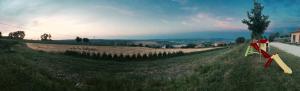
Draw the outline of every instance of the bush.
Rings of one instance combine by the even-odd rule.
[[[110,58],[109,57],[109,55],[105,52],[103,53],[101,58],[106,59]]]
[[[274,39],[280,36],[280,33],[278,32],[274,33],[272,33],[270,34],[268,39],[269,39],[270,42],[274,41]]]
[[[183,51],[179,51],[175,54],[178,56],[180,56],[184,55],[184,52]]]
[[[158,57],[163,57],[163,53],[161,52],[159,52],[158,55]]]
[[[124,55],[124,59],[128,60],[132,58],[131,57],[130,55]]]
[[[163,57],[167,56],[167,53],[164,51],[162,55]]]
[[[245,42],[245,38],[243,37],[239,37],[234,41],[238,44],[246,43]]]
[[[198,45],[195,44],[189,44],[184,48],[194,48]]]
[[[92,58],[96,59],[99,58],[98,54],[100,53],[96,52],[93,52],[92,54]]]
[[[142,58],[149,58],[149,56],[148,55],[144,53],[142,56],[144,57]]]
[[[112,54],[112,58],[119,58],[118,54]]]
[[[143,59],[143,55],[141,53],[137,53],[136,57],[137,56],[136,58],[139,59]]]

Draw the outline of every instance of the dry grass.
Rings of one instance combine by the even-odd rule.
[[[207,48],[194,48],[176,49],[170,49],[154,48],[138,47],[134,47],[116,46],[95,46],[77,45],[71,45],[53,44],[49,44],[31,43],[27,43],[26,45],[30,48],[36,50],[48,52],[62,53],[66,51],[66,50],[81,51],[97,52],[113,54],[119,54],[117,55],[124,54],[128,55],[139,54],[143,54],[156,53],[163,52],[172,53],[181,51],[184,53],[188,53],[204,51],[215,49],[221,47]]]

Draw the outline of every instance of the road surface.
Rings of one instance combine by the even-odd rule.
[[[269,44],[272,46],[278,48],[284,51],[294,55],[300,57],[300,46],[291,45],[277,42],[273,42]]]

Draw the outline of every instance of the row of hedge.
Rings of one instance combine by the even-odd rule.
[[[181,56],[185,54],[181,51],[175,52],[163,52],[149,53],[148,55],[146,54],[139,54],[141,53],[129,55],[123,54],[117,54],[102,52],[104,53],[96,52],[91,52],[85,51],[79,52],[81,51],[66,50],[65,53],[66,55],[77,56],[89,58],[98,59],[104,59],[121,60],[142,60],[149,59],[164,58],[168,57]]]

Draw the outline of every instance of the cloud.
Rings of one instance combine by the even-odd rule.
[[[0,0],[0,23],[8,24],[16,26],[21,26],[27,28],[28,34],[33,36],[25,36],[36,39],[39,38],[40,33],[58,33],[52,35],[56,38],[62,39],[65,38],[72,38],[76,35],[85,36],[101,36],[98,38],[106,38],[110,36],[131,36],[129,35],[161,34],[180,33],[197,31],[210,31],[233,30],[238,30],[245,29],[248,27],[241,23],[241,19],[246,17],[246,11],[250,9],[252,4],[251,0],[250,1],[232,0],[225,1],[223,0],[130,0],[126,1],[120,0]],[[299,17],[300,13],[296,12],[300,10],[298,6],[300,0],[264,0],[265,9],[266,14],[269,15],[272,22],[270,27],[282,27],[299,26]],[[18,28],[0,24],[1,32],[5,34],[14,31],[18,30]],[[66,35],[73,35],[71,36],[64,36]],[[287,2],[282,4],[281,2]]]
[[[106,36],[127,35],[135,33],[133,30],[136,30],[133,24],[125,24],[130,23],[128,17],[135,17],[139,15],[135,12],[125,7],[122,7],[110,5],[101,5],[96,3],[80,2],[66,1],[60,2],[49,0],[38,1],[34,0],[30,0],[26,1],[22,0],[4,0],[0,2],[0,23],[1,31],[4,35],[10,32],[20,30],[20,28],[16,28],[19,26],[24,27],[21,30],[25,31],[28,39],[39,39],[40,34],[45,33],[51,33],[54,37],[52,38],[57,39],[72,38],[75,36],[100,36],[104,37]],[[31,1],[33,3],[27,3]],[[16,25],[17,27],[11,27]],[[121,32],[126,31],[128,32]]]
[[[108,12],[114,12],[122,15],[131,16],[137,16],[137,13],[132,10],[131,10],[124,8],[109,6],[97,5],[99,6],[96,6],[96,10],[100,10],[98,9]]]
[[[187,20],[183,21],[182,24],[185,25],[196,28],[196,29],[207,30],[238,30],[245,29],[245,26],[242,25],[240,19],[238,19],[231,17],[225,17],[215,16],[211,14],[207,13],[202,13],[203,12],[199,13],[195,14],[197,15],[193,15],[187,18]]]

